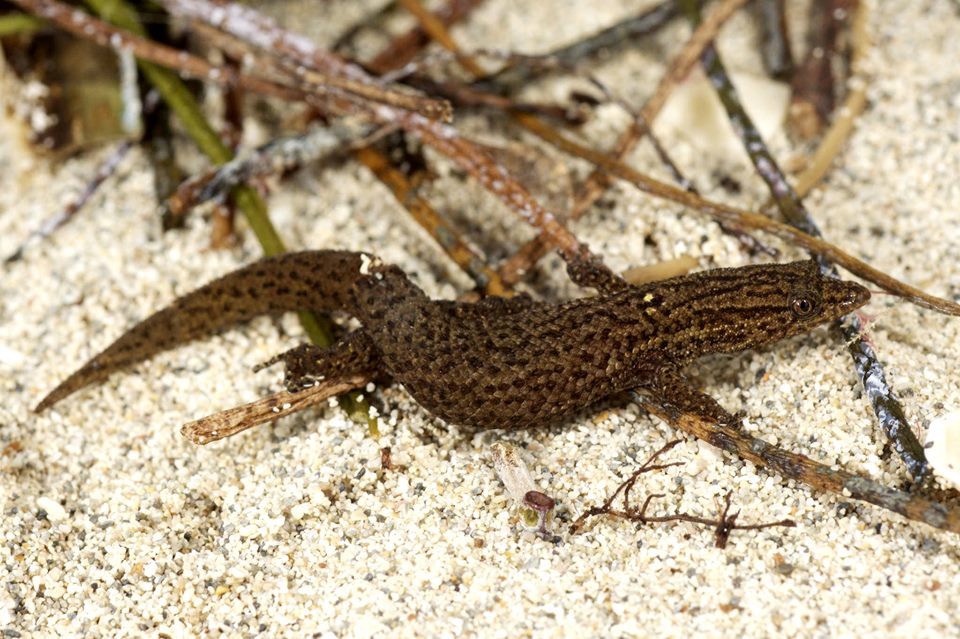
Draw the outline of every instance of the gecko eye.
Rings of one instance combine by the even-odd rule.
[[[807,292],[793,296],[790,302],[791,309],[798,318],[805,318],[811,316],[819,310],[820,305],[818,296]]]

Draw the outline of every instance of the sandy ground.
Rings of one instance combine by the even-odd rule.
[[[250,367],[301,339],[295,319],[262,319],[224,335],[177,349],[69,399],[39,417],[29,410],[53,385],[140,318],[202,282],[258,256],[252,238],[233,251],[208,251],[208,218],[195,215],[186,231],[161,234],[147,160],[136,150],[76,220],[5,269],[0,280],[0,570],[0,631],[5,636],[384,636],[914,636],[960,635],[959,539],[867,505],[812,491],[685,439],[666,459],[684,464],[642,480],[640,494],[665,493],[664,507],[711,515],[729,490],[744,522],[794,518],[798,528],[735,533],[726,550],[714,549],[711,531],[681,523],[646,527],[601,519],[572,536],[566,523],[610,493],[647,456],[677,434],[632,406],[600,408],[549,429],[509,434],[505,439],[521,447],[538,485],[558,499],[558,543],[545,542],[522,530],[508,496],[492,471],[487,450],[498,434],[447,431],[395,387],[370,393],[384,416],[377,442],[335,408],[312,410],[208,447],[197,448],[178,435],[181,423],[278,389],[277,370],[253,374]],[[958,299],[960,242],[960,28],[956,4],[945,1],[874,4],[870,104],[829,181],[806,200],[826,236],[872,264],[937,294]],[[693,371],[706,389],[731,410],[744,410],[749,429],[785,447],[899,486],[906,476],[895,456],[888,455],[841,344],[825,329],[739,357],[708,359]],[[299,172],[270,197],[271,214],[292,247],[366,249],[401,265],[434,297],[453,298],[469,285],[375,179],[351,162]],[[960,410],[960,322],[881,295],[870,304],[872,338],[919,434],[938,415]],[[711,223],[619,184],[575,230],[616,268],[693,254],[704,267],[745,263],[743,251]],[[102,151],[54,167],[24,152],[11,121],[0,136],[0,255],[7,255],[44,219],[70,201],[103,156]],[[505,0],[490,0],[456,33],[465,46],[509,46],[538,52],[598,29],[637,9],[616,3],[541,1],[519,11]],[[443,162],[429,198],[466,225],[497,258],[531,235],[524,225]],[[642,102],[688,29],[678,23],[645,45],[600,64],[599,74],[634,104]],[[669,138],[678,163],[712,196],[732,198],[715,187],[719,171],[744,183],[736,202],[755,207],[765,198],[762,187],[741,164]],[[724,34],[722,50],[736,69],[755,71],[749,21],[738,17]],[[325,43],[360,13],[352,2],[324,3],[338,20],[299,20]],[[534,292],[553,299],[578,294],[552,259],[535,280]],[[591,143],[608,145],[625,118],[608,106],[586,130]],[[379,448],[387,444],[405,470],[381,474]],[[630,162],[660,174],[649,148],[641,148]],[[572,82],[552,81],[536,95],[563,97]],[[782,158],[794,153],[782,132],[772,142]],[[465,131],[487,130],[485,119],[464,120]]]

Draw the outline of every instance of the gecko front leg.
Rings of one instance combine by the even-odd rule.
[[[651,382],[644,385],[638,389],[657,398],[665,408],[682,413],[692,413],[708,419],[724,426],[739,428],[741,423],[741,416],[732,414],[721,406],[713,397],[698,390],[691,385],[688,379],[676,369],[668,366],[660,369]]]
[[[383,370],[380,353],[362,328],[349,334],[330,346],[322,347],[307,343],[284,352],[254,367],[255,372],[281,361],[285,367],[284,385],[288,391],[292,393],[314,385],[319,381],[344,378],[360,373],[378,374]]]
[[[630,284],[607,267],[593,258],[580,255],[574,257],[566,258],[568,275],[573,282],[579,286],[587,288],[594,288],[602,295],[612,294],[630,288]]]

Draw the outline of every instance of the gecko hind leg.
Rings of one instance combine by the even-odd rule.
[[[284,385],[290,393],[312,386],[320,380],[340,378],[363,372],[378,372],[382,370],[382,364],[379,352],[364,330],[360,329],[349,334],[330,346],[322,347],[307,343],[299,345],[272,358],[254,367],[254,372],[281,362],[285,365]]]

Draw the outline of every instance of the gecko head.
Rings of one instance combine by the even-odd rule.
[[[808,332],[821,324],[837,319],[866,304],[870,297],[869,290],[857,283],[824,276],[813,259],[791,263],[756,265],[711,271],[691,276],[699,280],[691,290],[677,296],[681,305],[684,297],[689,312],[676,311],[678,315],[685,314],[690,338],[692,353],[735,352],[752,348]]]
[[[871,298],[869,290],[857,283],[823,275],[817,263],[812,259],[783,265],[796,272],[785,288],[789,309],[792,316],[789,321],[797,328],[790,334],[796,334],[809,330],[819,324],[837,319],[865,305]]]
[[[823,275],[814,259],[785,264],[757,265],[743,274],[748,278],[743,297],[745,323],[753,332],[743,336],[746,349],[808,332],[820,325],[837,319],[861,307],[870,300],[870,292],[860,284]]]

